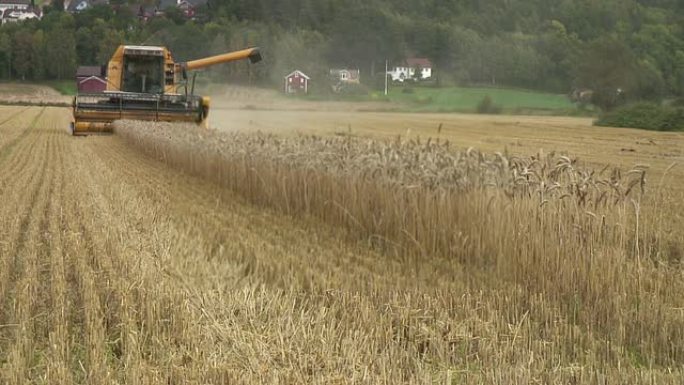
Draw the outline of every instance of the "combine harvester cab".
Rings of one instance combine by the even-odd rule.
[[[206,124],[210,105],[210,98],[194,95],[194,77],[189,93],[187,72],[218,64],[247,59],[254,63],[261,61],[261,56],[258,48],[252,48],[187,62],[176,63],[168,49],[163,47],[143,46],[120,46],[110,61],[107,68],[107,89],[101,93],[80,93],[73,99],[73,121],[71,125],[72,135],[83,135],[112,132],[113,121],[126,119],[135,120],[175,122],[192,122],[198,124]],[[183,93],[178,92],[180,88],[185,88]]]

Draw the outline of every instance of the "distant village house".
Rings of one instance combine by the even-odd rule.
[[[178,0],[177,6],[183,13],[185,17],[189,19],[193,19],[196,15],[198,8],[206,4],[208,0]]]
[[[91,8],[97,5],[108,5],[110,1],[106,0],[72,0],[67,3],[65,1],[65,10],[70,13],[75,13],[79,12],[84,11],[89,8]]]
[[[432,64],[430,60],[426,58],[409,58],[403,63],[397,66],[392,67],[388,74],[393,81],[402,82],[409,80],[426,80],[432,78]]]
[[[284,92],[287,94],[308,93],[310,77],[298,70],[296,70],[284,77]]]
[[[342,91],[346,87],[360,84],[360,71],[357,69],[337,68],[339,69],[330,69],[330,85],[333,92],[338,93]]]
[[[0,0],[0,14],[1,24],[23,21],[33,19],[40,19],[42,16],[42,12],[37,8],[32,7],[30,0]]]
[[[176,8],[180,10],[185,18],[190,19],[194,19],[197,14],[198,9],[208,3],[208,0],[158,0],[157,4],[155,8],[154,16],[158,16],[163,15],[165,11],[171,8]],[[150,16],[149,14],[146,16]]]
[[[360,71],[357,69],[330,69],[330,75],[333,80],[341,83],[352,84],[360,84]]]
[[[40,11],[29,10],[11,9],[6,9],[0,13],[1,24],[4,24],[16,22],[20,22],[33,19],[40,19],[42,15]]]
[[[30,8],[31,4],[30,0],[0,0],[0,11],[4,12],[4,11],[9,9],[14,10],[27,10]]]
[[[207,4],[208,0],[158,0],[151,4],[142,0],[131,3],[120,5],[111,5],[115,11],[122,7],[127,8],[141,19],[145,21],[158,16],[163,16],[166,10],[173,8],[179,9],[184,17],[188,19],[196,19],[198,8]],[[109,0],[71,0],[65,7],[67,12],[72,13],[76,13],[84,11],[97,5],[109,5]],[[7,0],[0,0],[1,1],[9,1]]]

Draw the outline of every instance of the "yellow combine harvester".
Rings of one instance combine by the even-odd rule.
[[[187,71],[205,68],[213,65],[245,59],[255,63],[262,59],[258,48],[252,48],[187,62],[175,62],[169,50],[164,47],[123,45],[118,48],[107,66],[107,89],[102,93],[94,93],[78,94],[73,101],[73,121],[71,127],[73,135],[110,132],[113,121],[125,119],[155,121],[205,123],[209,112],[210,98],[194,95],[194,79],[189,93]],[[178,92],[182,87],[184,92]]]

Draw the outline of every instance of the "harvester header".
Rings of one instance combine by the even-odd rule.
[[[262,60],[259,48],[251,48],[186,62],[175,62],[171,53],[166,47],[150,46],[122,45],[118,47],[107,66],[107,86],[105,92],[90,94],[79,94],[74,98],[72,131],[74,135],[104,132],[110,132],[113,121],[125,119],[157,121],[206,123],[210,104],[210,98],[194,95],[194,83],[189,93],[187,71],[197,70],[219,64],[248,59],[254,64]]]

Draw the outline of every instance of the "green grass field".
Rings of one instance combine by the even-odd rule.
[[[570,101],[566,95],[513,89],[452,87],[446,88],[432,88],[414,87],[410,93],[405,92],[406,88],[394,86],[390,90],[389,94],[386,98],[381,92],[373,92],[370,96],[371,100],[386,100],[405,104],[408,110],[416,112],[476,112],[477,106],[486,95],[490,96],[495,104],[501,107],[504,113],[529,113],[568,114],[577,112],[576,106]]]
[[[48,81],[44,83],[46,85],[54,89],[60,93],[60,94],[65,95],[71,96],[76,94],[77,92],[76,84],[74,80],[70,79],[71,80],[58,80]]]

